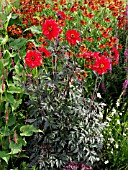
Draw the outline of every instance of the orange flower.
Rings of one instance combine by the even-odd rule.
[[[110,22],[110,20],[108,17],[103,19],[105,20],[103,21]]]
[[[113,47],[111,50],[110,58],[112,59],[112,65],[117,65],[119,61],[119,52],[116,47]]]

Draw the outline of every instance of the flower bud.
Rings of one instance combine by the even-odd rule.
[[[16,130],[14,132],[14,142],[17,143],[18,142]]]

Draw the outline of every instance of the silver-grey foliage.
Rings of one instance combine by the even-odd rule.
[[[74,84],[71,84],[68,80],[67,82],[68,77],[72,76],[72,71],[69,73],[67,68],[62,71],[66,73],[61,75],[56,75],[56,80],[54,81],[49,78],[48,75],[42,75],[39,86],[32,84],[28,86],[28,90],[30,98],[30,101],[28,101],[28,105],[30,108],[29,121],[35,117],[34,125],[44,131],[43,135],[41,134],[35,134],[28,143],[28,147],[27,151],[30,156],[30,166],[34,165],[38,165],[38,169],[40,170],[44,169],[49,170],[54,170],[60,169],[70,161],[74,161],[78,162],[81,161],[90,165],[93,165],[94,162],[99,160],[99,154],[102,149],[103,143],[103,138],[102,131],[105,125],[102,122],[102,104],[97,103],[91,99],[85,97],[82,85],[74,77]]]

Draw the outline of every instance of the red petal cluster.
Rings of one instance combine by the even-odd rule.
[[[51,54],[46,48],[42,47],[40,48],[38,48],[41,53],[43,58],[49,58]]]
[[[95,71],[99,74],[101,75],[105,73],[106,73],[108,72],[106,71],[111,69],[111,66],[110,59],[106,57],[103,55],[102,55],[98,52],[93,52],[89,51],[91,52],[84,52],[83,57],[85,60],[85,67],[88,68],[89,68]]]
[[[111,66],[110,61],[111,60],[107,58],[103,55],[101,56],[96,57],[95,63],[93,64],[92,69],[93,70],[97,72],[97,73],[101,75],[105,73],[109,70],[110,70]]]
[[[80,42],[80,33],[75,30],[68,30],[66,33],[66,40],[73,46],[75,46],[76,45],[79,40]]]
[[[25,61],[28,66],[32,68],[34,68],[41,65],[42,63],[42,58],[40,54],[40,52],[39,54],[36,50],[32,51],[33,50],[29,51],[26,53],[26,56]]]
[[[46,37],[47,39],[51,40],[59,35],[60,29],[58,26],[58,25],[55,20],[49,19],[51,20],[45,20],[45,22],[46,23],[42,24],[42,29],[43,33]]]

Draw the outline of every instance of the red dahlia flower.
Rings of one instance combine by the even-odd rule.
[[[42,29],[43,33],[46,37],[47,39],[51,40],[59,35],[60,28],[58,26],[55,20],[51,19],[49,20],[45,20],[45,22],[46,23],[42,24]]]
[[[42,57],[47,58],[49,58],[51,54],[46,48],[40,47],[42,48],[38,48],[42,55]]]
[[[104,56],[99,57],[101,56],[99,56],[97,57],[96,58],[94,65],[92,66],[92,70],[96,71],[97,73],[101,75],[107,72],[107,70],[110,70],[110,60]]]
[[[35,50],[33,51],[28,51],[26,55],[25,61],[28,66],[32,68],[34,68],[41,65],[42,63],[42,58],[40,54],[41,53],[39,53]]]
[[[77,41],[80,41],[80,33],[75,30],[68,30],[66,33],[66,39],[72,46],[76,45]]]

